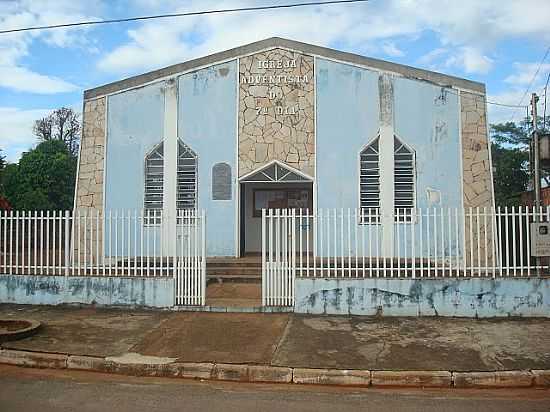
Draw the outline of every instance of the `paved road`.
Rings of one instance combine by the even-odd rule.
[[[94,411],[103,412],[115,410],[119,412],[164,411],[205,411],[244,412],[253,411],[272,412],[291,411],[340,412],[361,410],[384,411],[481,411],[485,412],[530,411],[550,411],[550,390],[497,390],[487,391],[443,390],[439,391],[354,389],[289,385],[260,385],[166,379],[139,378],[81,372],[28,369],[0,365],[0,412]]]

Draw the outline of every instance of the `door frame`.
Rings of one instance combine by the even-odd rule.
[[[307,183],[312,185],[312,201],[313,207],[312,214],[317,208],[317,183],[315,178],[281,161],[274,159],[245,174],[237,179],[236,184],[236,219],[237,223],[235,226],[235,257],[238,258],[244,256],[246,247],[245,224],[245,218],[246,206],[245,202],[246,198],[245,183],[272,183],[276,184],[287,183]],[[271,167],[273,165],[278,165],[303,178],[304,180],[279,182],[271,181],[254,181],[248,179],[258,173]],[[314,226],[314,247],[316,251],[316,229]]]

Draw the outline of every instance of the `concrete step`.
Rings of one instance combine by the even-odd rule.
[[[207,274],[206,279],[208,285],[216,283],[244,283],[261,284],[261,275],[229,275],[221,274],[217,275]]]
[[[261,268],[262,262],[260,258],[248,258],[207,258],[206,264],[207,268],[227,267],[248,268]]]
[[[240,282],[236,283],[217,283],[209,284],[206,289],[206,305],[214,307],[249,307],[249,308],[261,306],[261,285],[257,284],[245,283]]]
[[[209,274],[216,275],[221,274],[236,275],[240,274],[247,275],[261,275],[261,267],[257,268],[258,267],[208,267],[207,265],[206,272],[208,276]]]

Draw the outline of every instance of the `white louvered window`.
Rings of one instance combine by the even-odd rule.
[[[155,223],[160,219],[160,215],[163,207],[164,170],[164,158],[163,143],[160,143],[145,157],[145,176],[144,199],[144,206],[146,218],[149,219],[148,223],[151,224]]]
[[[144,209],[149,224],[160,224],[160,218],[163,208],[164,178],[164,152],[163,143],[160,143],[145,157],[145,163]],[[196,209],[197,173],[197,156],[189,147],[182,142],[178,141],[177,173],[176,204],[176,209]]]
[[[197,156],[189,147],[179,140],[178,142],[177,182],[177,192],[176,207],[178,210],[185,209],[196,209],[197,185]]]
[[[380,175],[379,152],[379,136],[361,151],[360,156],[360,205],[362,218],[361,221],[365,223],[373,222],[377,222],[380,208]]]
[[[394,158],[393,171],[394,179],[393,196],[396,220],[402,222],[411,222],[416,201],[415,188],[415,152],[394,136]],[[379,136],[361,151],[360,156],[360,205],[362,218],[361,223],[375,223],[379,222],[381,192],[380,181],[380,175]]]
[[[396,137],[394,137],[394,205],[396,212],[396,220],[402,222],[407,222],[411,221],[415,204],[415,155],[414,151],[404,144]]]

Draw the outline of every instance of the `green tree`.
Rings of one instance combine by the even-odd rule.
[[[78,154],[81,127],[78,114],[74,112],[71,108],[62,107],[55,110],[45,117],[41,119],[36,120],[33,127],[33,132],[41,142],[52,140],[59,140],[65,143],[70,153],[76,157]]]
[[[28,152],[23,154],[18,164],[9,164],[4,171],[4,191],[7,198],[15,209],[36,210],[72,209],[73,205],[76,170],[76,159],[69,151],[65,143],[60,140],[51,140],[41,143],[35,148]]]
[[[5,154],[4,156],[1,148],[0,150],[0,193],[2,193],[2,174],[6,166]]]
[[[528,153],[518,148],[507,148],[502,146],[497,143],[492,143],[492,158],[494,170],[493,176],[494,180],[495,202],[497,206],[516,206],[521,204],[520,196],[522,192],[526,191],[529,183],[528,158]]]
[[[528,190],[531,174],[530,150],[532,137],[532,124],[530,119],[526,118],[517,123],[509,122],[490,125],[492,155],[494,174],[495,201],[497,206],[512,206],[521,204],[520,197],[521,192]],[[545,181],[546,185],[550,185],[550,168],[543,168],[541,172],[542,179]],[[549,119],[545,123],[540,116],[537,121],[540,132],[544,132]]]

